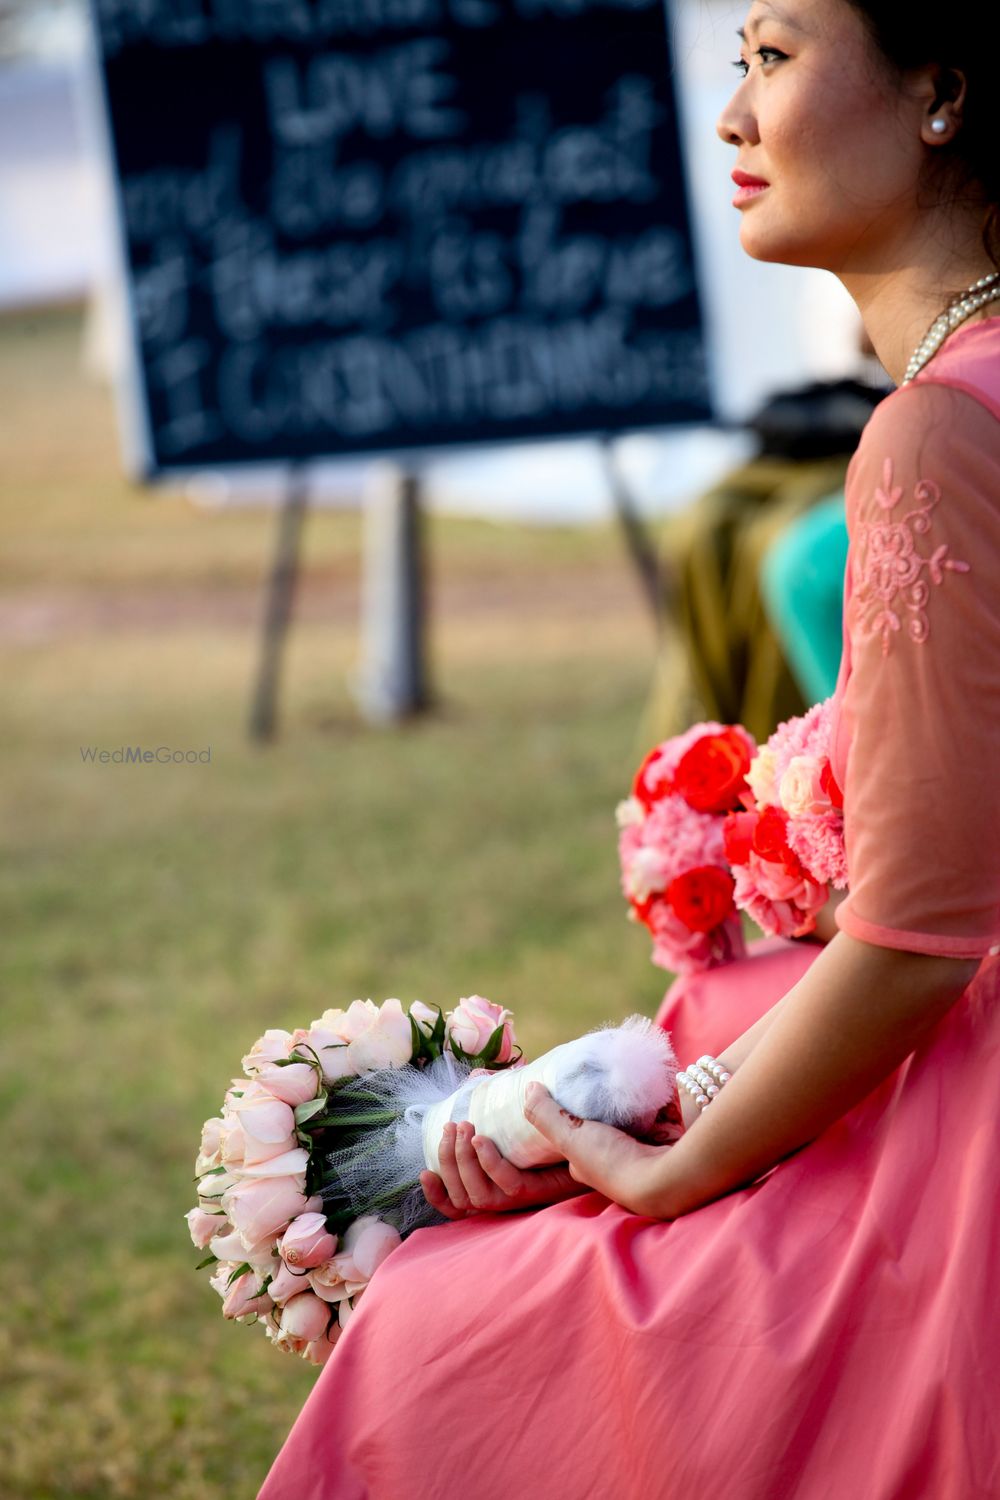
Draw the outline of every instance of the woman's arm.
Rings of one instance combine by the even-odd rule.
[[[771,1022],[723,1090],[675,1146],[660,1150],[645,1149],[603,1126],[573,1122],[544,1091],[529,1090],[528,1118],[565,1152],[573,1176],[638,1212],[671,1220],[752,1181],[811,1140],[861,1100],[901,1064],[958,999],[978,967],[978,962],[919,955],[862,943],[841,931],[817,958],[805,976],[761,1022]]]
[[[739,1068],[772,1025],[786,997],[787,993],[724,1051],[717,1059],[732,1074]],[[846,897],[846,891],[834,891],[823,908],[817,913],[815,938],[801,940],[812,943],[827,944],[837,933],[835,915],[837,908]],[[681,1111],[685,1127],[689,1128],[698,1117],[700,1112],[697,1103],[684,1091],[680,1092]]]
[[[720,1053],[716,1059],[728,1071],[733,1074],[744,1064],[747,1058],[771,1028],[777,1016],[789,998],[791,992],[787,992],[750,1027]],[[694,1098],[684,1090],[679,1090],[680,1108],[685,1130],[690,1129],[700,1116],[702,1112]],[[691,1064],[696,1060],[692,1057],[683,1061]]]

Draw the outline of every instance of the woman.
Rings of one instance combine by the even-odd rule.
[[[991,102],[997,7],[864,4],[849,0],[753,0],[742,35],[739,86],[719,125],[735,151],[742,243],[751,256],[831,269],[854,295],[883,365],[901,386],[873,415],[848,476],[849,562],[834,767],[844,791],[851,887],[833,938],[782,998],[720,1056],[732,1076],[706,1108],[685,1096],[686,1134],[669,1149],[646,1147],[608,1128],[570,1119],[539,1089],[531,1117],[564,1153],[570,1167],[523,1175],[460,1126],[426,1195],[459,1224],[417,1233],[380,1269],[264,1486],[262,1500],[453,1500],[454,1496],[642,1500],[722,1491],[741,1500],[966,1499],[1000,1495],[1000,1304],[994,1290],[1000,1252],[1000,795],[993,772],[1000,733],[1000,284],[994,260],[999,194]],[[957,302],[950,337],[924,336],[956,292],[976,287]],[[543,1212],[503,1217],[492,1211],[547,1203]]]

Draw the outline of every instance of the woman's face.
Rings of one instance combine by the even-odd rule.
[[[926,99],[915,90],[909,95],[877,50],[859,13],[845,0],[754,0],[745,21],[740,66],[745,75],[718,123],[720,138],[737,148],[736,173],[766,185],[739,188],[736,201],[742,215],[741,244],[751,256],[763,260],[821,267],[838,273],[878,271],[882,265],[895,261],[917,221],[919,180],[926,156],[921,132],[928,124]]]

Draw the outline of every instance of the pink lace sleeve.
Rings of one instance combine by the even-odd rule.
[[[850,894],[837,913],[838,925],[851,935],[878,945],[947,956],[978,958],[1000,945],[1000,422],[970,395],[927,382],[895,393],[873,416],[849,473],[850,587],[846,618],[852,664],[841,707],[850,733],[844,797]]]

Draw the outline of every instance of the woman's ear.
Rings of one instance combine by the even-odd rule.
[[[921,134],[926,144],[937,145],[951,143],[962,127],[967,88],[966,76],[959,70],[936,65],[920,71],[919,93],[923,103]]]

